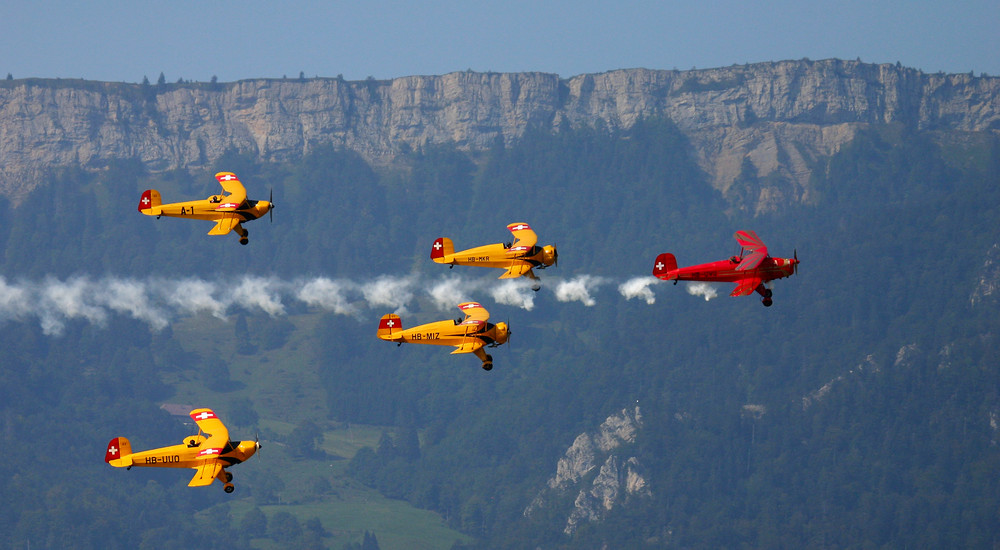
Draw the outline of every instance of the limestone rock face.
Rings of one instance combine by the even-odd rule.
[[[534,128],[555,132],[564,125],[597,125],[613,130],[627,128],[643,117],[668,116],[688,136],[712,185],[725,193],[749,161],[757,176],[779,175],[785,187],[761,191],[751,207],[763,212],[784,201],[809,201],[810,161],[832,154],[864,124],[901,123],[913,128],[968,131],[1000,131],[1000,78],[922,73],[913,69],[840,60],[801,60],[687,71],[628,69],[561,79],[555,74],[458,72],[439,76],[412,76],[386,80],[346,81],[339,79],[262,79],[223,84],[140,85],[71,80],[13,80],[0,82],[0,192],[16,201],[42,182],[46,169],[77,164],[96,170],[117,159],[139,159],[150,170],[205,167],[229,149],[253,154],[266,161],[294,160],[322,143],[353,149],[373,163],[387,163],[402,150],[427,144],[451,142],[466,150],[484,150],[499,141],[509,145]]]
[[[558,461],[555,474],[524,511],[526,517],[560,499],[561,495],[574,491],[578,494],[568,512],[564,532],[571,535],[582,521],[601,521],[614,507],[627,503],[632,496],[649,496],[648,481],[638,458],[634,456],[622,458],[619,448],[634,441],[638,431],[642,426],[641,410],[637,407],[632,411],[625,409],[608,417],[596,431],[581,433]]]

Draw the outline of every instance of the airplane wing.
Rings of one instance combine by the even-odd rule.
[[[222,203],[215,209],[218,211],[234,211],[243,205],[246,200],[246,192],[243,185],[235,174],[230,172],[218,172],[215,176],[223,189],[228,195],[223,198]]]
[[[456,347],[456,349],[450,353],[452,354],[473,353],[477,350],[483,347],[485,344],[483,341],[476,338],[477,339],[471,339]]]
[[[537,236],[527,223],[511,223],[506,227],[513,235],[515,240],[509,250],[514,253],[516,257],[531,249],[537,242]]]
[[[755,290],[764,280],[760,277],[750,277],[736,281],[737,287],[731,292],[730,296],[736,297],[737,296],[743,296],[752,294]]]
[[[740,261],[736,268],[737,271],[743,271],[756,268],[768,255],[768,250],[766,246],[754,231],[748,231],[743,230],[735,232],[734,237],[743,248],[751,252]]]
[[[489,312],[477,302],[466,302],[458,305],[459,309],[467,316],[461,325],[478,325],[484,323],[489,319]]]
[[[518,261],[509,267],[499,278],[500,279],[516,278],[521,276],[530,271],[531,271],[532,267],[529,263],[520,261]]]
[[[216,225],[207,233],[210,235],[225,235],[232,231],[235,226],[241,222],[240,218],[233,214],[222,214],[223,217],[217,220]]]
[[[196,468],[196,473],[188,485],[190,487],[204,486],[211,485],[223,468],[222,461],[214,460],[216,461],[206,462]]]
[[[197,455],[197,459],[208,459],[213,458],[221,454],[221,449],[228,443],[229,439],[228,430],[211,409],[204,408],[191,411],[190,415],[197,425],[200,431],[205,433],[208,437],[202,445],[203,449]]]

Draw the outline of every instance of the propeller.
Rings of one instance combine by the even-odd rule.
[[[259,458],[260,456],[260,450],[262,447],[259,441],[259,432],[255,432],[255,440],[256,453]]]
[[[793,266],[793,274],[797,274],[798,268],[797,249],[793,249],[793,257],[794,261]]]
[[[269,196],[269,213],[270,223],[273,223],[273,211],[275,206],[273,200],[273,188],[271,188]]]

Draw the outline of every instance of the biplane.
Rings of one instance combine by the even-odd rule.
[[[406,343],[455,346],[451,354],[474,353],[482,362],[482,369],[489,371],[493,366],[493,357],[485,352],[484,347],[496,347],[507,342],[510,332],[507,324],[502,322],[494,324],[488,322],[489,312],[477,302],[465,302],[457,306],[465,314],[453,320],[444,320],[421,325],[407,329],[403,328],[401,318],[396,314],[387,314],[381,318],[376,335],[383,340],[395,342],[399,345]]]
[[[163,216],[214,221],[216,225],[207,233],[211,235],[224,235],[234,231],[238,234],[242,245],[248,244],[248,231],[240,225],[244,222],[259,218],[268,213],[273,217],[273,193],[268,201],[247,200],[246,190],[236,175],[231,172],[218,172],[215,177],[222,187],[224,194],[214,195],[202,200],[163,204],[159,191],[151,188],[143,192],[138,205],[138,211],[146,215],[159,217]]]
[[[511,223],[506,228],[513,234],[514,240],[510,243],[497,243],[455,252],[452,241],[445,237],[439,238],[433,243],[430,258],[437,263],[453,265],[470,265],[503,269],[506,271],[498,278],[503,279],[525,276],[533,280],[533,290],[537,291],[540,287],[539,279],[531,269],[535,268],[542,269],[558,264],[558,254],[555,245],[540,247],[536,245],[538,239],[536,234],[527,223]]]
[[[129,439],[122,437],[112,438],[107,447],[105,461],[113,466],[130,469],[134,466],[147,467],[193,468],[196,472],[188,485],[192,487],[209,485],[217,479],[221,482],[226,493],[233,493],[232,475],[226,468],[243,462],[255,454],[260,447],[259,441],[230,441],[227,429],[211,409],[203,408],[190,411],[190,416],[199,428],[199,434],[186,437],[181,444],[133,453]]]
[[[769,308],[772,304],[772,290],[764,285],[770,281],[791,276],[796,273],[799,262],[796,251],[791,258],[776,258],[769,255],[767,247],[754,231],[738,231],[733,235],[742,248],[739,256],[733,256],[726,260],[679,268],[673,254],[664,253],[657,256],[653,269],[653,276],[663,280],[673,280],[675,285],[680,280],[691,281],[734,282],[737,286],[729,296],[741,296],[748,295],[755,291],[762,296],[762,304]]]

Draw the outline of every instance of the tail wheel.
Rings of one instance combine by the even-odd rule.
[[[226,483],[224,486],[224,490],[227,494],[229,493],[233,493],[235,489],[234,485],[230,483]]]

